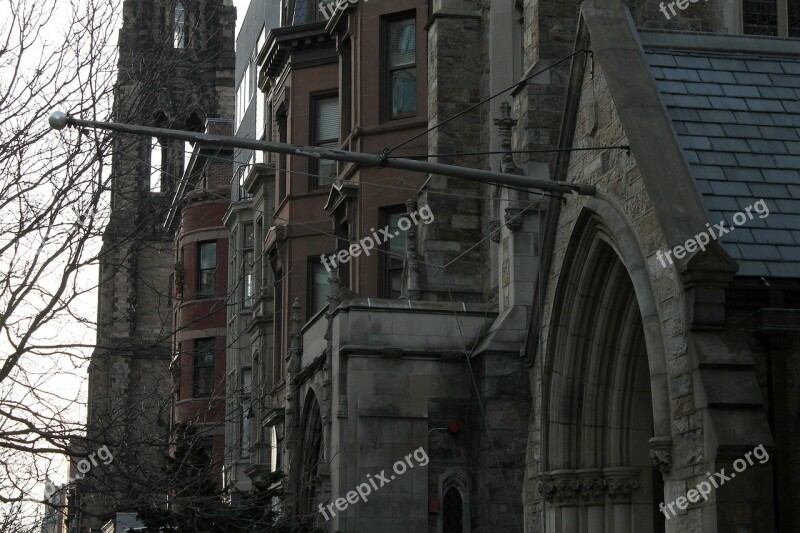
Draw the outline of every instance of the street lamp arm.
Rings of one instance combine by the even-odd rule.
[[[171,129],[119,123],[95,121],[79,119],[61,112],[53,112],[49,118],[49,124],[54,129],[62,131],[67,125],[107,130],[128,134],[159,138],[167,138],[225,147],[237,148],[354,163],[363,167],[395,168],[415,172],[451,176],[475,181],[528,188],[557,193],[567,193],[593,196],[596,192],[595,185],[566,182],[556,182],[551,180],[457,166],[418,160],[355,152],[296,144],[291,144]]]

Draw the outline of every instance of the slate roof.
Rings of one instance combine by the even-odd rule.
[[[756,52],[741,51],[744,40],[722,35],[703,35],[701,40],[683,39],[673,32],[671,37],[665,37],[666,32],[641,31],[645,56],[696,182],[712,224],[725,220],[728,227],[734,227],[733,215],[763,198],[771,213],[763,220],[757,215],[720,239],[723,247],[740,266],[739,276],[791,277],[800,278],[800,52],[800,41],[746,38],[747,42],[756,43]],[[686,47],[687,42],[701,43],[705,43],[704,49]],[[740,50],[732,52],[731,42],[739,45]],[[707,44],[720,43],[717,50]]]

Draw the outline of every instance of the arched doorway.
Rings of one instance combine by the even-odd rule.
[[[544,531],[579,533],[658,533],[664,531],[664,518],[656,512],[663,495],[663,477],[650,464],[650,439],[655,436],[651,367],[648,356],[648,345],[637,291],[616,239],[598,214],[586,211],[576,226],[558,281],[549,328],[543,376],[541,449],[543,472],[540,488],[544,501]]]
[[[321,486],[320,474],[324,457],[323,425],[318,402],[314,393],[309,391],[304,408],[301,459],[298,482],[300,491],[297,512],[298,516],[313,516],[317,505],[317,499]]]

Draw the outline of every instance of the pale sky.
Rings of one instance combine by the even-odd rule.
[[[237,9],[236,35],[238,38],[238,33],[241,26],[242,21],[246,13],[251,0],[232,0]]]

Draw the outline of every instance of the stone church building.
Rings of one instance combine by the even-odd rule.
[[[564,107],[552,179],[595,184],[597,195],[550,203],[546,218],[541,268],[525,351],[535,400],[530,425],[525,493],[527,532],[792,531],[798,528],[797,375],[800,322],[800,187],[800,41],[737,35],[736,27],[713,17],[711,3],[690,10],[697,28],[715,33],[692,33],[650,29],[615,0],[587,0],[576,17],[575,56],[566,75]],[[629,150],[593,148],[629,145]]]

